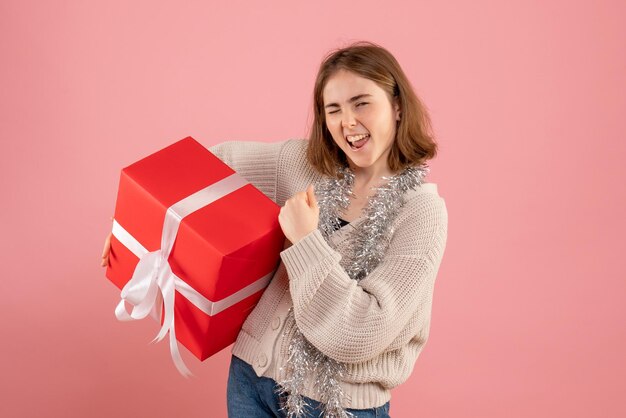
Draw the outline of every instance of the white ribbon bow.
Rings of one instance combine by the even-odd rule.
[[[175,365],[181,374],[186,377],[192,374],[183,361],[179,351],[175,333],[174,312],[175,291],[179,291],[188,300],[208,315],[214,315],[266,287],[272,277],[270,273],[228,297],[216,302],[207,299],[173,273],[168,259],[177,235],[181,220],[186,216],[249,183],[235,173],[179,201],[167,209],[163,226],[160,249],[150,252],[144,247],[114,219],[113,223],[112,234],[125,246],[139,258],[132,277],[123,288],[121,292],[121,299],[114,312],[119,321],[139,320],[150,314],[160,321],[162,305],[164,313],[163,323],[158,334],[152,342],[161,341],[169,331],[170,352]],[[129,303],[132,307],[131,313],[127,311],[125,303]]]

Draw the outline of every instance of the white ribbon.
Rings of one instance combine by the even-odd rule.
[[[161,341],[169,331],[170,352],[175,365],[181,374],[186,377],[192,374],[182,360],[176,339],[174,321],[174,306],[175,290],[208,315],[214,315],[255,293],[265,288],[271,279],[273,273],[269,273],[246,287],[219,301],[211,301],[203,296],[172,272],[168,259],[177,235],[180,222],[184,217],[249,183],[235,173],[181,200],[168,208],[163,225],[160,250],[150,252],[115,220],[113,222],[112,233],[119,241],[139,258],[132,277],[123,288],[121,292],[121,300],[114,311],[119,321],[128,321],[141,319],[150,314],[159,321],[161,317],[161,308],[163,304],[164,318],[160,331],[152,342]],[[126,302],[133,306],[130,314],[126,308]]]

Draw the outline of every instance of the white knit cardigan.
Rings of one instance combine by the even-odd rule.
[[[294,326],[293,320],[285,322],[289,308],[294,307],[295,321],[306,338],[322,352],[335,360],[346,363],[348,372],[341,383],[345,396],[343,407],[362,409],[381,406],[391,399],[391,389],[406,381],[412,372],[415,362],[428,339],[434,284],[446,244],[448,219],[446,206],[434,183],[424,183],[414,191],[407,192],[405,204],[394,222],[394,233],[384,259],[370,274],[359,282],[351,279],[339,263],[348,236],[364,218],[359,218],[335,232],[331,237],[338,250],[332,249],[317,229],[281,253],[281,262],[258,304],[247,318],[232,349],[233,354],[252,365],[257,375],[279,380],[283,377],[280,368],[286,363],[289,343]],[[223,142],[208,149],[216,155],[280,206],[289,198],[322,177],[306,161],[307,139],[293,139],[274,143],[235,141]],[[310,379],[303,394],[319,401]]]

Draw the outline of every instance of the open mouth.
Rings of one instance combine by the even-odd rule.
[[[361,134],[359,135],[347,136],[346,139],[353,150],[357,150],[361,148],[367,143],[370,138],[370,134]]]

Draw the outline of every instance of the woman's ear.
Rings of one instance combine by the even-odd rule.
[[[401,111],[399,103],[398,97],[394,97],[393,100],[393,104],[395,115],[396,121],[400,121],[401,117]]]

